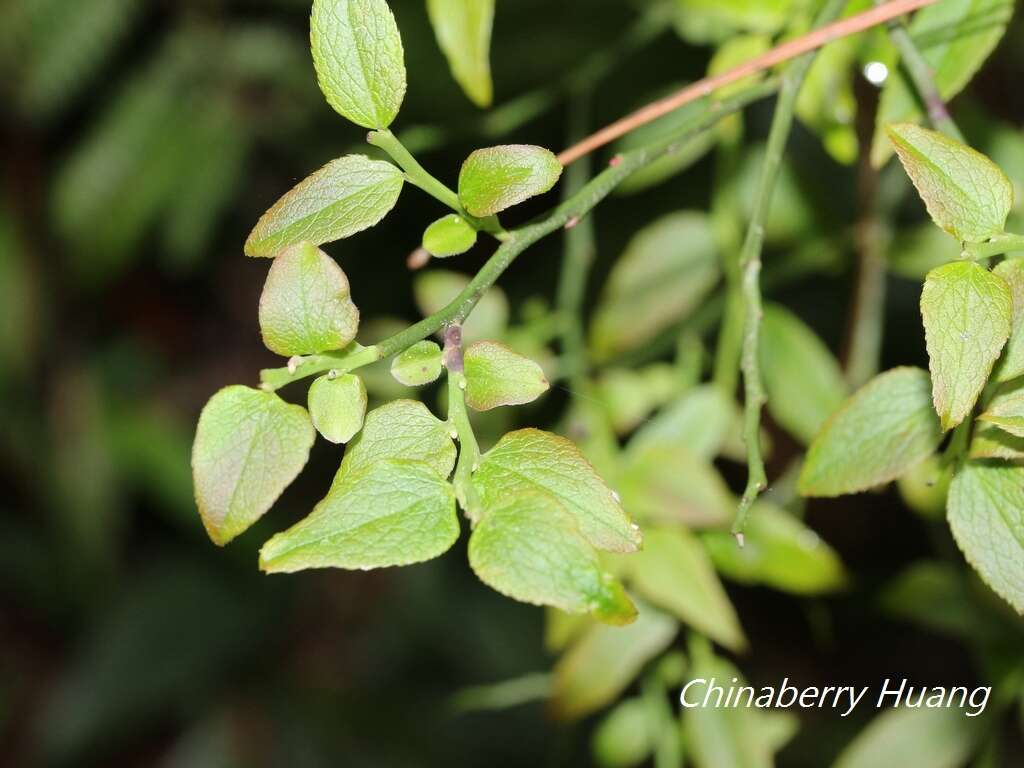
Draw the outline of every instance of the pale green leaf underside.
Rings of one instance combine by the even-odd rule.
[[[1024,394],[1016,394],[1010,397],[993,402],[992,406],[984,413],[979,416],[980,419],[996,425],[1013,435],[1024,438]]]
[[[847,393],[843,377],[835,358],[818,336],[797,317],[779,305],[767,305],[764,311],[761,334],[761,356],[762,373],[768,396],[767,407],[775,420],[805,444],[810,443],[824,422],[842,403]]]
[[[909,28],[912,39],[932,71],[932,77],[941,99],[948,102],[962,90],[975,75],[1002,37],[1013,12],[1014,0],[942,0],[915,13]],[[877,115],[871,160],[878,167],[891,155],[890,145],[885,139],[885,127],[891,123],[906,121],[915,122],[923,116],[921,101],[914,87],[900,67],[890,67],[889,75],[882,92]]]
[[[677,622],[671,617],[638,601],[639,614],[633,624],[623,627],[614,627],[596,624],[588,629],[559,659],[554,670],[551,705],[555,713],[564,718],[577,718],[599,709],[615,699],[629,686],[647,662],[661,654],[671,643],[677,632]]]
[[[698,539],[684,527],[648,528],[645,533],[643,550],[628,556],[624,564],[630,586],[640,597],[673,614],[682,621],[726,647],[736,651],[746,647],[746,641],[735,611],[718,578],[711,561]]]
[[[1000,459],[1013,461],[1024,460],[1024,437],[1013,434],[1009,427],[1016,427],[1016,419],[1014,415],[1018,410],[1017,401],[1024,396],[1022,380],[1016,380],[1000,386],[988,403],[988,409],[974,425],[969,453],[970,459]]]
[[[907,123],[889,126],[889,136],[903,165],[936,224],[959,240],[965,242],[981,242],[1003,231],[1007,216],[1013,204],[1013,187],[1005,174],[984,155],[942,134]]]
[[[642,539],[639,529],[633,525],[614,495],[572,442],[562,437],[535,429],[524,429],[506,434],[493,449],[484,455],[472,479],[484,507],[495,507],[508,497],[531,491],[547,492],[554,496],[576,520],[583,537],[595,548],[617,552],[633,552],[639,547]]]
[[[501,406],[524,404],[534,401],[550,387],[541,367],[532,360],[514,352],[503,344],[490,341],[483,341],[472,344],[465,350],[464,363],[467,385],[465,393],[467,405],[477,411],[485,411]]]
[[[344,482],[333,485],[328,494],[305,519],[267,541],[260,553],[260,568],[268,572],[292,572],[309,568],[334,567],[350,569],[365,569],[404,565],[432,559],[447,551],[459,537],[453,487],[424,461],[381,460],[347,477]]]
[[[311,17],[310,38],[313,59],[320,87],[331,107],[347,119],[365,128],[384,129],[394,120],[401,106],[406,90],[406,75],[402,42],[394,17],[385,0],[314,0]]]
[[[259,320],[263,341],[269,350],[285,356],[303,355],[341,349],[354,339],[358,330],[359,312],[351,299],[349,283],[345,274],[332,258],[312,244],[303,243],[284,250],[272,263],[259,303]]]
[[[201,413],[192,450],[192,467],[195,495],[203,522],[211,539],[219,545],[224,545],[248,528],[265,514],[306,463],[315,435],[308,413],[300,406],[288,404],[272,393],[237,385],[223,388],[211,398]]]
[[[1024,374],[1024,258],[1009,258],[999,264],[993,269],[993,273],[1004,280],[1010,288],[1013,308],[1011,332],[1002,356],[995,369],[994,378],[1000,382],[1005,382]]]
[[[629,623],[637,612],[620,584],[603,571],[596,552],[580,533],[574,519],[551,494],[532,490],[508,496],[495,505],[485,505],[482,518],[474,530],[469,543],[469,560],[474,571],[482,581],[501,593],[518,600],[538,605],[549,605],[571,613],[591,613],[596,619],[615,624]]]
[[[439,45],[447,59],[453,76],[473,103],[480,107],[490,106],[493,96],[489,54],[495,4],[494,0],[427,0],[427,9]]]
[[[442,351],[438,344],[425,340],[416,343],[394,358],[391,365],[391,374],[397,381],[406,386],[420,386],[433,382],[439,378],[443,366]]]
[[[443,258],[460,254],[469,250],[475,243],[477,239],[477,232],[465,219],[457,214],[449,214],[431,223],[424,232],[422,240],[422,247],[434,257]]]
[[[449,476],[455,464],[456,450],[447,425],[435,417],[422,402],[402,399],[393,401],[368,413],[362,430],[348,447],[335,479],[335,484],[342,482],[347,475],[355,473],[383,460],[394,459],[426,462],[444,479]]]
[[[458,186],[458,196],[466,210],[474,216],[489,216],[520,203],[529,198],[546,192],[553,187],[561,175],[562,167],[553,153],[542,147],[531,145],[503,145],[476,150],[465,160],[460,171]]]
[[[643,346],[663,331],[687,317],[703,300],[718,281],[720,273],[720,261],[716,252],[714,235],[708,215],[699,212],[683,211],[661,217],[635,234],[613,267],[592,320],[589,336],[594,355],[601,360]]]
[[[828,419],[811,445],[799,481],[800,492],[806,496],[835,496],[863,491],[895,479],[934,451],[942,440],[942,431],[931,401],[931,384],[927,372],[917,368],[895,368],[876,377],[850,397],[839,410]]]
[[[1024,613],[1024,467],[1011,463],[968,462],[959,470],[950,486],[948,504],[948,519],[956,541],[968,560],[992,589],[1015,608],[1018,613]]]
[[[973,262],[954,262],[932,270],[926,279],[921,296],[921,311],[923,319],[932,380],[934,405],[944,430],[954,428],[970,413],[1009,335],[1012,315],[1012,300],[1008,286],[1003,279]]]
[[[342,239],[375,225],[395,206],[403,185],[404,177],[400,169],[388,162],[373,159],[360,155],[348,155],[331,161],[302,181],[282,197],[260,219],[246,241],[245,255],[257,257],[274,257],[284,248],[305,241],[318,245]]]
[[[744,547],[737,547],[735,539],[728,531],[720,530],[705,533],[702,538],[717,569],[728,578],[744,584],[762,584],[796,594],[822,594],[841,588],[846,582],[845,570],[836,552],[811,529],[791,514],[762,502],[753,509],[744,530]]]
[[[314,381],[310,388],[308,398],[310,416],[316,429],[324,438],[333,443],[347,443],[362,427],[367,405],[367,394],[365,386],[360,378],[353,374],[343,374],[332,379],[329,375],[321,376]]]

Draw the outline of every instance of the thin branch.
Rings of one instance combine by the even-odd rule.
[[[507,233],[507,237],[462,292],[444,308],[413,325],[371,347],[359,348],[359,365],[346,365],[346,371],[402,352],[413,344],[432,335],[447,325],[464,321],[482,296],[520,254],[540,239],[562,228],[571,220],[580,220],[631,174],[661,157],[674,151],[689,137],[714,125],[720,120],[777,91],[779,86],[777,79],[771,79],[747,88],[727,99],[711,104],[705,112],[689,120],[670,136],[619,156],[616,163],[611,165],[585,185],[576,195],[565,201],[540,220]],[[261,371],[261,380],[265,389],[274,390],[299,379],[339,367],[339,361],[349,360],[342,352],[303,358],[293,366]]]
[[[752,217],[739,259],[744,306],[744,332],[741,362],[744,385],[744,439],[747,447],[748,479],[732,530],[742,546],[746,518],[756,498],[768,484],[760,444],[760,416],[766,397],[760,373],[759,340],[762,307],[760,285],[761,257],[765,226],[774,190],[781,168],[784,150],[791,130],[796,101],[815,54],[808,54],[789,65],[785,71],[770,130]],[[816,18],[816,28],[829,29],[828,23],[841,13],[847,0],[829,0]]]
[[[476,470],[480,454],[479,447],[468,416],[465,403],[465,391],[467,384],[464,369],[461,326],[453,323],[445,329],[444,363],[448,373],[448,421],[459,441],[459,455],[453,479],[456,495],[461,506],[471,521],[477,521],[480,510],[479,499],[471,480],[472,473]]]
[[[901,61],[910,77],[918,94],[926,109],[930,121],[935,129],[958,141],[963,142],[964,138],[958,127],[951,117],[947,107],[939,92],[934,80],[932,68],[916,46],[905,24],[897,19],[888,24],[888,35],[900,54]],[[876,6],[881,5],[881,0],[876,0]]]
[[[558,157],[562,165],[567,165],[600,147],[691,102],[710,95],[716,90],[816,49],[830,42],[858,33],[925,6],[933,4],[937,0],[894,0],[859,14],[816,29],[805,35],[782,44],[720,75],[703,79],[648,105],[613,123],[580,142],[563,151]]]

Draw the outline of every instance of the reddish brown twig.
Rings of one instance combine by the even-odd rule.
[[[707,96],[716,90],[820,47],[828,43],[868,29],[925,6],[932,4],[937,0],[894,0],[854,16],[843,19],[782,44],[720,75],[703,79],[646,106],[620,119],[558,154],[558,161],[564,166],[635,129],[700,98]]]

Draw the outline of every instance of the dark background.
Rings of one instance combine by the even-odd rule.
[[[306,43],[309,3],[301,0],[124,0],[75,3],[11,0],[0,11],[0,148],[0,479],[0,764],[15,766],[500,766],[589,764],[589,722],[560,725],[538,703],[498,712],[458,713],[451,700],[458,690],[550,668],[541,640],[543,612],[500,597],[474,579],[465,562],[465,537],[449,555],[424,565],[367,573],[328,571],[269,578],[256,571],[256,550],[265,537],[304,515],[322,495],[339,450],[318,442],[309,468],[261,523],[222,552],[206,539],[192,501],[188,454],[197,413],[211,393],[228,383],[255,383],[258,369],[281,364],[260,343],[255,307],[269,263],[243,257],[241,245],[257,217],[298,179],[362,141],[362,131],[336,116],[317,91]],[[878,589],[910,562],[940,552],[959,562],[946,528],[912,515],[892,491],[810,506],[809,521],[840,553],[855,579],[848,593],[803,601],[761,588],[729,587],[754,649],[738,663],[754,683],[879,685],[886,676],[937,684],[979,684],[990,679],[976,642],[893,618],[882,609]],[[497,103],[549,85],[587,56],[616,40],[637,14],[627,2],[498,2],[493,53]],[[406,51],[410,87],[395,128],[436,125],[440,144],[419,155],[448,184],[468,150],[495,140],[479,137],[478,114],[451,80],[419,0],[393,0]],[[442,213],[434,201],[409,186],[385,224],[327,249],[345,268],[364,317],[418,318],[405,261],[426,223]],[[594,127],[624,113],[661,88],[703,75],[710,51],[686,45],[670,31],[619,64],[594,99]],[[595,288],[632,232],[664,211],[708,205],[712,163],[706,161],[645,194],[612,199],[596,215],[599,252]],[[857,171],[828,160],[814,137],[798,126],[789,152],[820,228],[852,227],[858,216]],[[1024,116],[1024,30],[1018,20],[954,112],[968,122],[978,113],[1020,126]],[[842,350],[853,268],[852,253],[830,268],[774,295],[800,313],[835,350]],[[844,721],[828,710],[807,715],[801,735],[780,755],[780,765],[815,766],[827,763],[874,712],[866,710]],[[891,277],[884,364],[923,364],[917,282]],[[500,282],[516,306],[533,295],[554,296],[560,250],[553,236],[519,259]],[[558,106],[516,130],[508,140],[560,148],[565,145],[565,110]],[[771,110],[763,103],[748,112],[748,137],[762,139]],[[471,273],[493,246],[482,241],[453,267]],[[61,18],[64,13],[95,13],[100,22],[83,32]],[[1002,765],[1024,749],[1010,721]],[[538,418],[556,417],[567,393],[557,389]],[[551,204],[550,196],[509,216],[512,225]],[[877,92],[862,80],[856,89],[866,115]],[[776,472],[793,453],[780,433]],[[910,199],[899,215],[919,221],[923,211]],[[27,10],[35,20],[26,27],[4,22]],[[1019,653],[1020,634],[1004,655]]]

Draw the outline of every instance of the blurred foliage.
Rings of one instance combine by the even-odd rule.
[[[255,573],[257,544],[306,513],[323,494],[342,449],[318,444],[309,471],[258,526],[222,552],[205,540],[192,498],[188,453],[196,417],[208,393],[276,362],[261,346],[254,310],[267,267],[242,257],[242,244],[259,215],[298,180],[363,139],[322,102],[309,58],[307,0],[78,0],[9,0],[0,8],[3,186],[0,190],[0,449],[5,490],[0,523],[0,750],[16,766],[327,766],[675,764],[683,752],[695,765],[872,765],[907,748],[913,765],[1016,764],[1021,753],[1021,622],[967,569],[936,509],[943,479],[927,475],[826,508],[793,500],[791,462],[837,386],[821,349],[842,350],[859,226],[873,203],[864,183],[880,92],[860,74],[869,61],[896,68],[896,56],[881,32],[829,48],[812,71],[767,229],[764,281],[768,297],[790,308],[774,341],[809,370],[799,383],[778,372],[769,404],[772,489],[740,553],[723,531],[739,476],[736,404],[702,381],[723,306],[715,257],[729,247],[728,221],[747,222],[770,112],[766,104],[682,149],[596,213],[597,258],[586,305],[593,353],[603,363],[585,392],[561,376],[556,341],[564,320],[551,310],[562,246],[552,237],[518,261],[472,316],[467,338],[496,338],[540,362],[554,388],[530,408],[482,414],[475,422],[484,449],[518,423],[547,423],[576,438],[654,535],[641,560],[609,564],[645,602],[639,622],[621,631],[511,603],[476,582],[461,555],[398,571],[316,572],[273,579]],[[466,153],[499,137],[558,148],[565,144],[566,96],[581,82],[602,82],[590,119],[596,128],[684,81],[696,81],[731,44],[748,52],[807,23],[810,1],[497,2],[490,60],[496,108],[477,111],[453,79],[422,0],[394,0],[411,81],[399,133],[449,184]],[[996,685],[991,718],[951,723],[939,716],[853,715],[691,710],[678,722],[677,689],[690,677],[741,675],[754,684],[878,681],[895,675],[930,684]],[[329,248],[344,266],[365,319],[360,340],[376,341],[446,302],[475,272],[490,247],[482,242],[438,268],[410,274],[404,261],[440,207],[411,193],[398,202],[394,225]],[[892,166],[876,172],[889,277],[884,364],[924,364],[917,299],[923,274],[953,254]],[[1018,186],[1011,226],[1024,221],[1024,96],[1012,86],[1024,67],[1024,29],[1018,16],[980,74],[952,105],[970,140],[1003,167]],[[364,372],[371,403],[408,395],[384,363]],[[638,333],[600,332],[608,313],[637,317]],[[687,229],[686,250],[655,247],[667,227]],[[671,128],[675,115],[648,127],[648,140]],[[949,96],[964,78],[950,69]],[[510,220],[542,211],[532,202]]]

